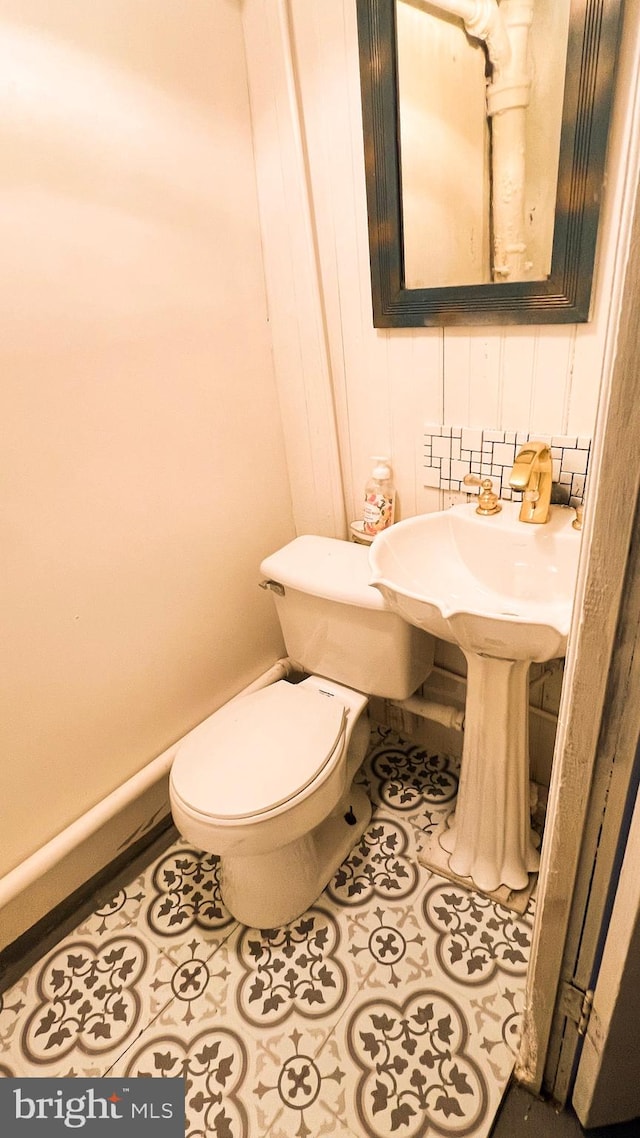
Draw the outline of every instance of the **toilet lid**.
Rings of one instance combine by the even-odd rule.
[[[343,732],[346,719],[345,707],[336,697],[305,686],[280,681],[224,706],[191,734],[178,750],[171,772],[172,789],[187,807],[212,818],[240,819],[269,811],[298,795],[313,781],[332,756]]]

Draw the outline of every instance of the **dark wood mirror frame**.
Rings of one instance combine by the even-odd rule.
[[[484,324],[532,324],[587,322],[589,315],[599,213],[621,16],[622,0],[572,0],[571,6],[551,271],[545,280],[412,290],[405,288],[399,135],[395,0],[357,0],[357,10],[374,326],[381,328]]]

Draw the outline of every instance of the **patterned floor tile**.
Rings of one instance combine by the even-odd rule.
[[[265,1133],[306,1136],[327,1133],[343,1133],[343,1124],[340,1120],[344,1112],[345,1072],[338,1061],[326,1052],[321,1059],[317,1053],[325,1040],[325,1032],[310,1025],[303,1025],[283,1032],[272,1034],[259,1049],[256,1056],[255,1075],[250,1087],[256,1107],[260,1104],[260,1115]]]
[[[138,925],[141,909],[145,899],[145,889],[144,878],[141,874],[134,881],[118,890],[112,897],[97,908],[75,928],[75,935],[111,935],[121,932],[131,925]]]
[[[397,1132],[409,1135],[469,1135],[486,1138],[514,1065],[521,1021],[525,974],[520,962],[509,959],[509,945],[515,943],[503,929],[513,919],[505,912],[502,925],[487,906],[482,925],[468,920],[461,957],[454,951],[453,962],[442,951],[448,931],[430,925],[427,915],[450,884],[433,877],[418,900],[404,906],[346,911],[347,935],[356,976],[357,996],[351,1000],[330,1039],[347,1067],[347,1095],[343,1123],[357,1135],[377,1136]],[[486,927],[491,930],[491,944],[481,940]],[[319,1053],[323,1059],[328,1042]],[[453,916],[460,918],[460,905]],[[474,963],[481,954],[481,967]]]
[[[404,818],[427,833],[435,829],[453,808],[457,793],[459,774],[459,761],[451,756],[429,753],[424,747],[410,743],[385,728],[376,728],[372,733],[372,742],[359,776],[367,787],[373,803]]]
[[[342,930],[334,914],[327,908],[313,906],[297,921],[277,930],[239,929],[229,941],[229,951],[236,959],[235,1007],[242,1021],[260,1032],[299,1017],[306,1021],[325,1021],[325,1036],[330,1031],[331,1017],[338,1015],[342,1005],[349,997],[349,976],[341,958]]]
[[[0,1077],[14,1074],[186,1076],[187,1084],[187,1138],[309,1138],[325,1134],[339,1138],[376,1138],[396,1133],[412,1138],[486,1138],[514,1063],[519,1037],[535,900],[522,917],[465,887],[431,872],[417,861],[424,835],[433,832],[455,805],[459,764],[447,756],[436,756],[384,728],[376,728],[360,777],[375,804],[371,824],[309,911],[283,929],[257,930],[238,925],[221,900],[217,859],[179,840],[89,918],[0,999]]]
[[[325,1034],[311,1025],[268,1032],[257,1040],[247,1036],[240,1023],[231,1019],[205,1028],[194,1024],[188,1029],[172,1030],[159,1019],[128,1050],[110,1070],[109,1075],[168,1077],[184,1076],[186,1083],[186,1138],[199,1138],[204,1134],[226,1138],[259,1138],[263,1135],[349,1134],[341,1118],[344,1113],[345,1072],[329,1052],[320,1059],[317,1055]]]
[[[431,963],[433,950],[413,904],[409,902],[403,905],[380,905],[357,912],[346,912],[341,918],[345,933],[345,940],[348,945],[347,964],[357,991],[378,991],[401,990],[406,986],[429,979],[433,976]]]
[[[485,984],[500,974],[523,978],[526,974],[531,942],[531,928],[527,919],[517,917],[512,911],[471,890],[434,877],[434,884],[429,888],[422,899],[422,914],[433,934],[437,959],[444,972],[453,982],[468,985]]]
[[[220,929],[229,930],[234,922],[220,899],[218,879],[218,858],[194,849],[180,838],[155,858],[147,868],[130,883],[124,886],[77,926],[76,933],[115,933],[131,924],[142,925],[147,936],[164,949],[169,947],[196,929],[206,935],[213,931],[212,948],[218,941],[215,932]]]
[[[423,880],[423,871],[417,862],[415,830],[411,823],[377,807],[367,829],[360,840],[339,868],[325,890],[325,895],[338,905],[350,907],[407,898],[417,891]]]
[[[469,1030],[465,1012],[454,998],[425,984],[406,993],[355,1000],[337,1028],[334,1043],[348,1071],[344,1124],[356,1134],[384,1138],[395,1131],[414,1138],[420,1135],[458,1135],[475,1133],[488,1117],[490,1094],[486,1075],[469,1046]]]
[[[0,1043],[2,1062],[16,1075],[101,1075],[131,1040],[145,1028],[159,1012],[164,1000],[156,994],[152,983],[169,963],[140,930],[130,928],[124,932],[104,937],[98,934],[70,935],[3,995],[0,1005]]]
[[[246,1097],[249,1051],[240,1033],[222,1024],[186,1029],[181,1025],[172,1029],[156,1021],[111,1068],[109,1075],[127,1077],[184,1077],[186,1093],[186,1121],[185,1138],[199,1138],[205,1134],[222,1138],[246,1138],[250,1135],[261,1133],[261,1121],[247,1110]]]
[[[10,989],[0,994],[0,1077],[11,1077],[19,1074],[23,1059],[20,1043],[20,1037],[25,1011],[27,1006],[26,995],[29,985],[30,974],[28,973]]]
[[[194,1022],[201,1024],[214,1019],[224,1018],[228,1012],[230,988],[233,978],[226,945],[220,946],[213,955],[203,951],[203,944],[195,938],[178,951],[174,949],[171,956],[163,955],[151,985],[156,1000],[163,1009],[157,1019],[160,1024],[178,1026],[182,1024],[188,1027]]]
[[[176,957],[181,952],[184,945],[196,938],[202,943],[204,951],[214,952],[226,939],[238,924],[222,902],[219,883],[219,858],[197,850],[181,839],[158,857],[141,878],[144,900],[140,909],[138,920],[147,937],[168,955]]]
[[[511,985],[503,990],[492,989],[483,994],[478,994],[470,999],[470,1022],[472,1026],[473,1049],[486,1072],[493,1093],[497,1103],[513,1069],[519,1046],[524,999],[524,986]]]
[[[305,1038],[297,1032],[292,1032],[290,1038],[291,1047],[289,1056],[278,1072],[270,1075],[277,1082],[259,1084],[265,1094],[277,1092],[279,1112],[268,1124],[269,1138],[313,1138],[318,1135],[333,1135],[339,1138],[353,1138],[354,1132],[346,1125],[348,1084],[348,1069],[331,1040],[319,1056],[314,1056],[310,1048],[305,1049]]]

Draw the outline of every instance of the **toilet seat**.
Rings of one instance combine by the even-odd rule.
[[[285,807],[293,800],[303,797],[328,775],[341,754],[346,722],[346,708],[336,697],[313,688],[279,681],[275,684],[228,703],[191,734],[178,750],[171,772],[171,793],[190,814],[222,825],[250,819],[260,819]]]

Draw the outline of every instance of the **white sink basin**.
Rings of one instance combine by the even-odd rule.
[[[465,649],[502,658],[541,661],[564,655],[574,598],[580,542],[579,533],[572,528],[573,511],[559,507],[552,508],[549,522],[543,525],[519,522],[519,503],[503,502],[501,512],[492,516],[478,516],[475,504],[457,506],[445,511],[410,518],[379,534],[370,548],[371,583],[382,592],[389,605],[409,622]]]
[[[462,647],[468,666],[462,766],[455,813],[438,842],[449,855],[448,866],[453,876],[466,878],[488,894],[503,886],[516,891],[526,888],[540,862],[529,814],[528,677],[530,663],[564,655],[574,599],[581,534],[572,527],[573,511],[553,506],[549,521],[543,525],[519,522],[519,504],[504,501],[500,514],[478,516],[475,503],[405,520],[378,535],[370,548],[371,583],[381,591],[390,607],[410,623]]]

